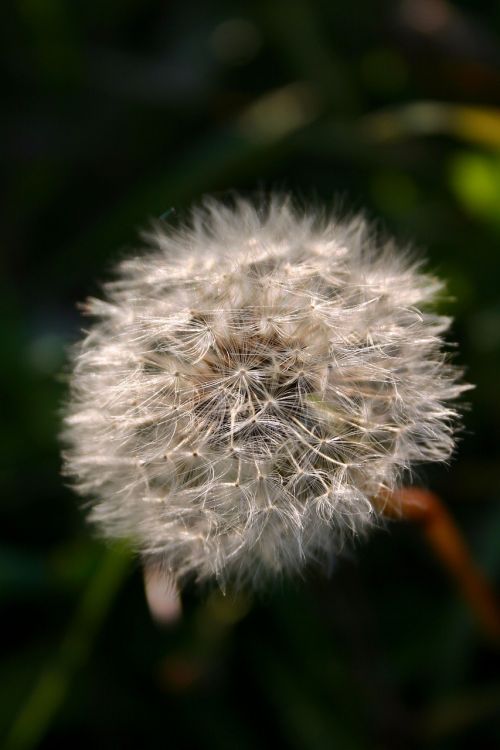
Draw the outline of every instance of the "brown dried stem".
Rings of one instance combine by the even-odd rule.
[[[379,500],[382,512],[388,517],[406,519],[419,523],[431,548],[455,581],[460,591],[486,636],[498,646],[500,642],[500,603],[487,578],[475,562],[461,532],[441,500],[436,494],[418,487],[407,487],[380,496]]]

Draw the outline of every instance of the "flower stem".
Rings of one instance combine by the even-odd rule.
[[[399,517],[420,523],[427,541],[437,556],[454,579],[460,591],[486,636],[496,645],[500,645],[500,603],[487,578],[475,562],[461,532],[441,500],[436,494],[418,487],[406,487],[380,497],[382,514],[392,518]]]

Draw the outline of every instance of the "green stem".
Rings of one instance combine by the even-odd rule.
[[[115,546],[106,550],[97,571],[86,588],[71,621],[58,653],[43,671],[16,717],[3,746],[4,750],[30,750],[38,745],[46,733],[53,719],[63,702],[76,672],[83,666],[91,650],[97,633],[109,610],[130,563],[130,554],[123,546]]]

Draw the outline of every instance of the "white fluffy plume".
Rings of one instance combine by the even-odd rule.
[[[170,576],[239,581],[258,585],[265,574],[301,569],[310,559],[325,559],[336,553],[346,535],[359,534],[378,520],[373,498],[396,487],[413,463],[448,460],[454,447],[453,428],[457,412],[449,404],[465,387],[457,382],[460,372],[449,363],[441,342],[450,320],[429,311],[442,285],[388,241],[377,240],[361,216],[345,221],[296,210],[288,198],[273,197],[256,205],[241,199],[229,206],[211,200],[193,211],[190,223],[177,231],[159,225],[149,236],[150,250],[118,264],[116,280],[104,286],[104,300],[89,299],[85,310],[96,319],[73,353],[71,393],[65,416],[65,469],[79,493],[91,499],[90,517],[107,536],[130,538],[150,564],[163,567]]]

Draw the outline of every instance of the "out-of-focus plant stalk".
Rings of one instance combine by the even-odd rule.
[[[130,563],[130,554],[123,545],[114,545],[106,550],[99,566],[84,592],[58,652],[40,675],[26,701],[19,711],[7,736],[2,750],[29,750],[38,746],[48,730],[50,724],[63,702],[76,672],[82,667],[88,657],[99,629],[105,619]]]
[[[420,525],[429,544],[438,558],[454,579],[464,599],[468,604],[483,632],[496,646],[500,645],[500,604],[487,578],[475,562],[460,530],[441,500],[436,494],[418,487],[405,487],[379,498],[385,515],[392,518],[401,518],[416,522]]]

